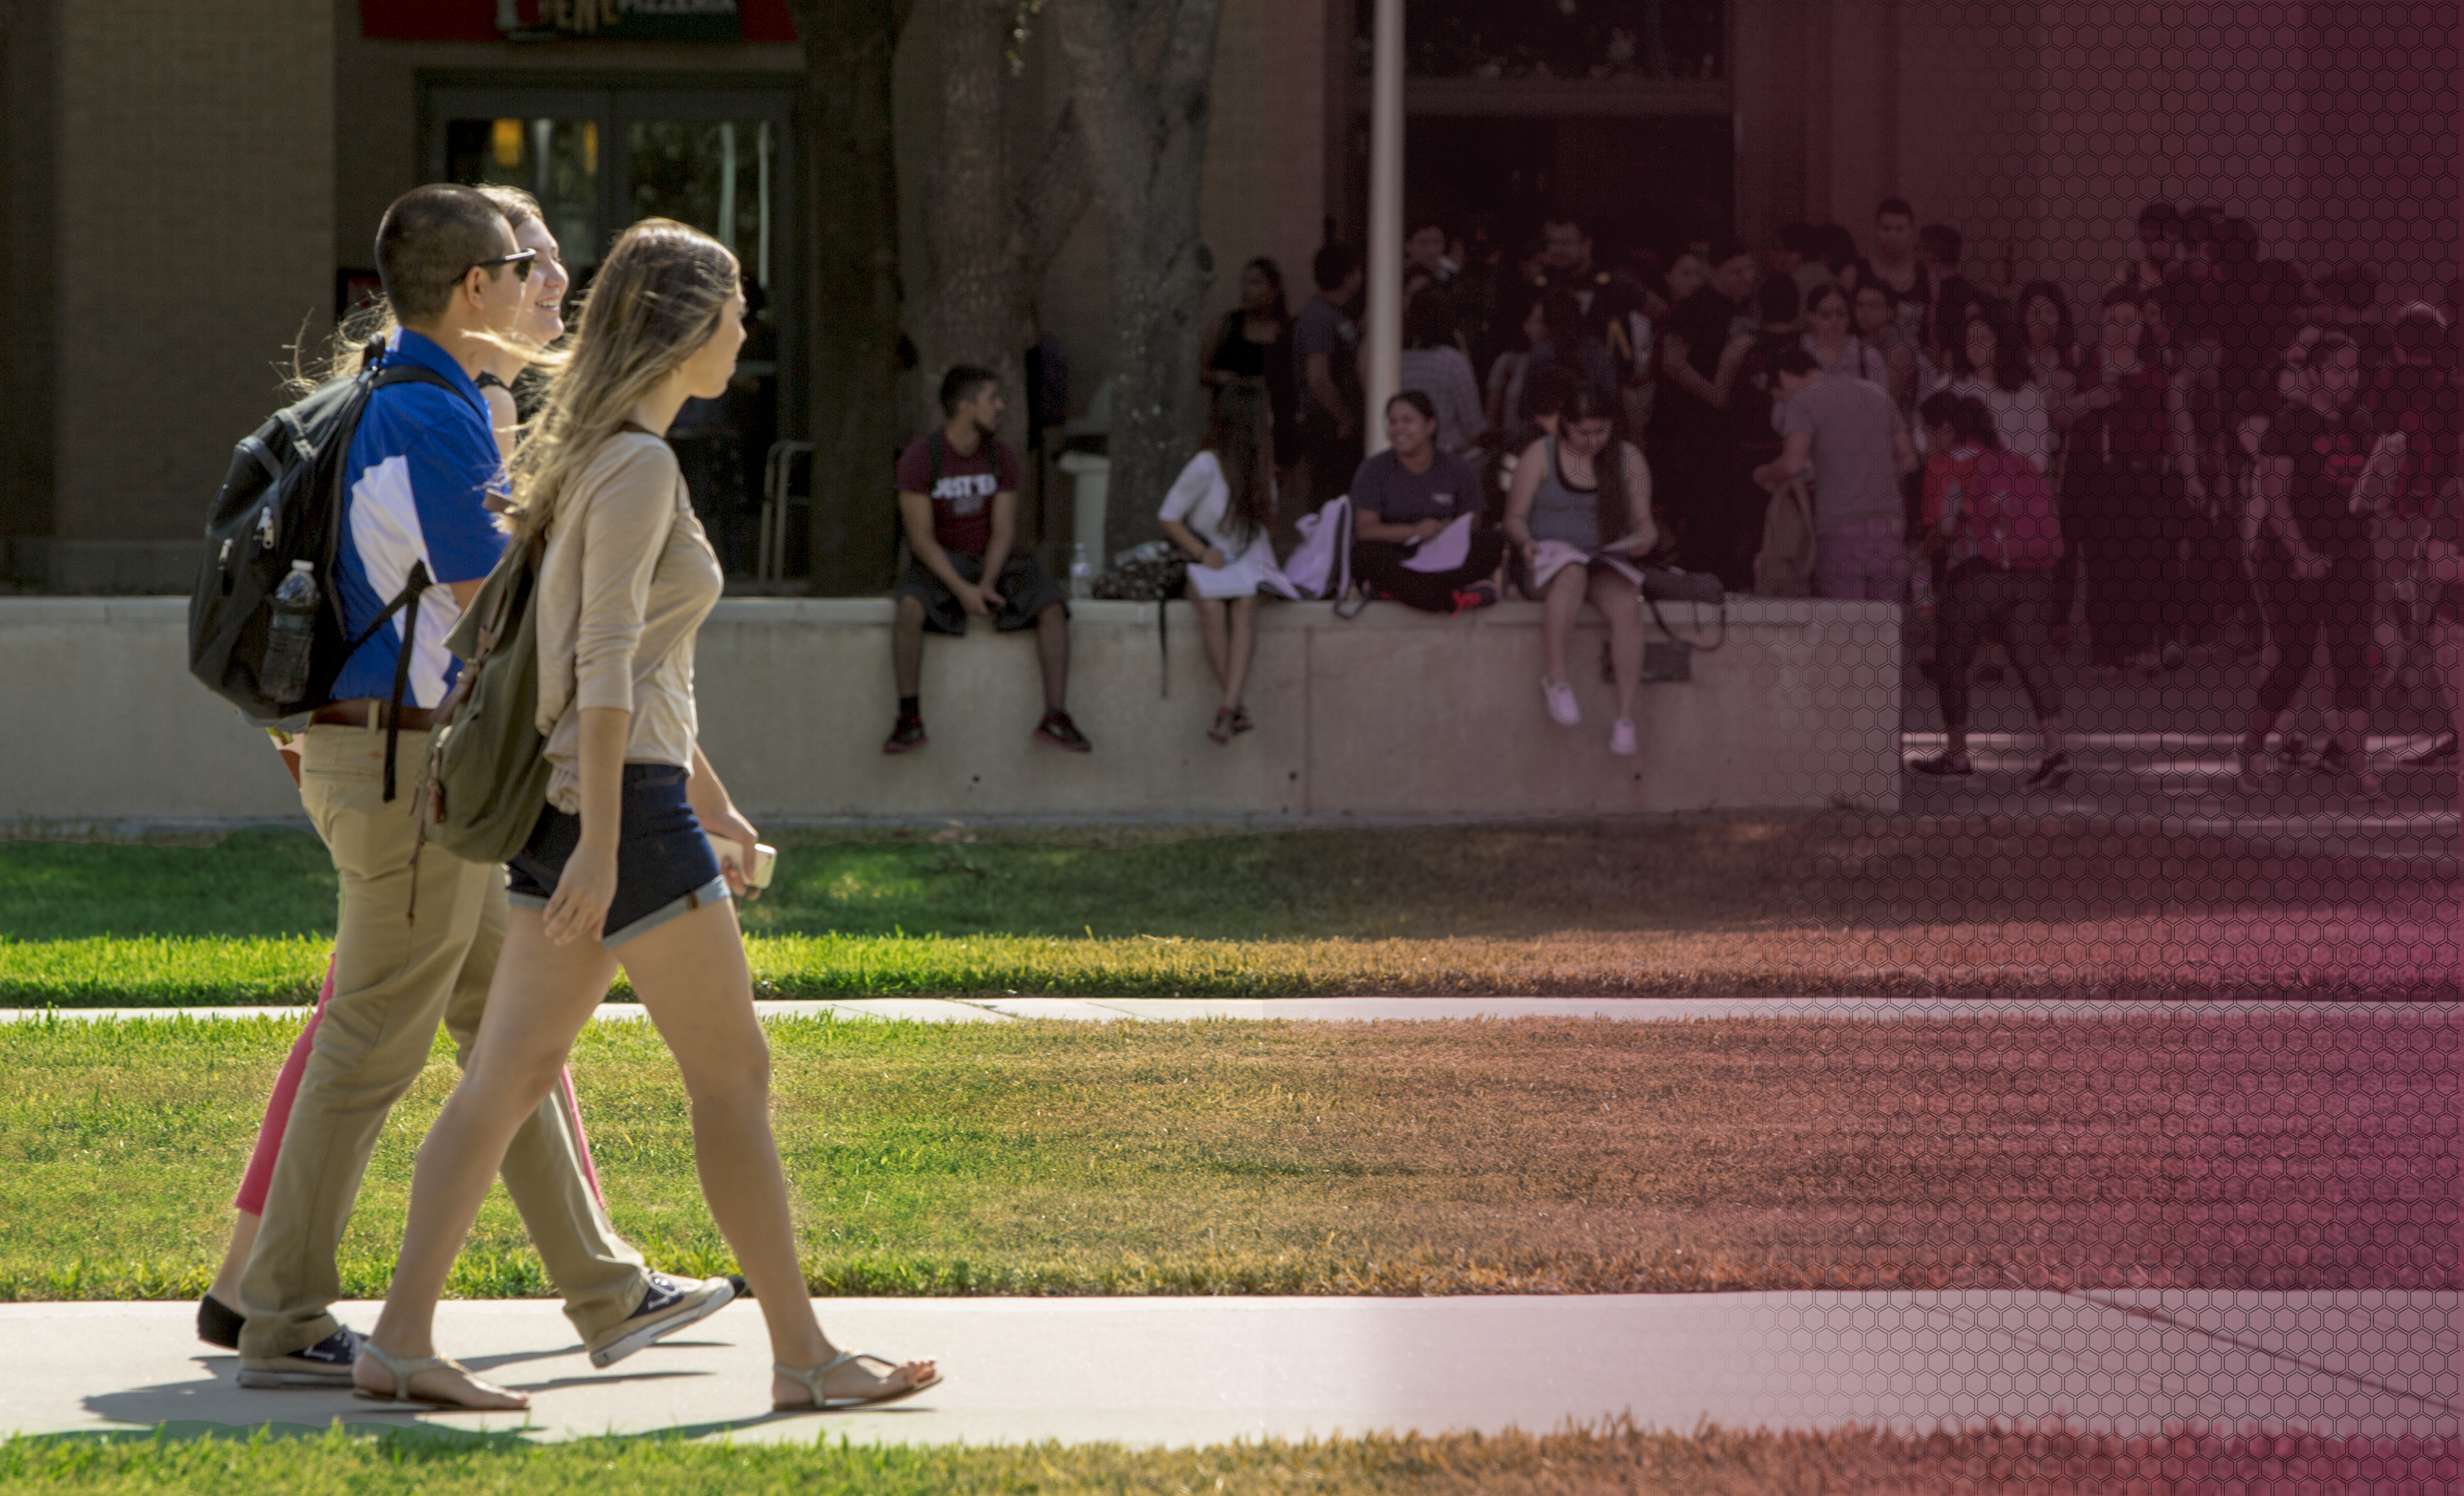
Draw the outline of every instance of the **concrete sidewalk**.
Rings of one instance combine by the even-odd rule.
[[[947,1385],[912,1402],[874,1412],[774,1417],[767,1412],[767,1351],[757,1305],[742,1304],[606,1373],[593,1373],[552,1302],[447,1303],[439,1318],[441,1348],[535,1396],[530,1418],[396,1412],[340,1391],[241,1392],[232,1357],[195,1342],[189,1304],[0,1305],[0,1432],[49,1432],[196,1422],[229,1426],[427,1423],[463,1429],[528,1428],[538,1438],[669,1431],[772,1441],[830,1436],[897,1442],[1098,1441],[1174,1445],[1379,1431],[1531,1430],[1626,1413],[1644,1425],[1685,1431],[1706,1419],[1731,1427],[1818,1428],[1863,1420],[1911,1430],[1992,1420],[2062,1420],[2123,1434],[2189,1422],[2233,1431],[2255,1423],[2341,1436],[2459,1436],[2457,1293],[2215,1293],[2177,1291],[2091,1295],[2045,1292],[1817,1293],[1418,1299],[1281,1298],[836,1300],[817,1304],[825,1328],[846,1347],[939,1358]],[[346,1323],[372,1324],[376,1305],[338,1306]]]
[[[2001,1016],[2065,1019],[2233,1016],[2255,1014],[2452,1022],[2459,1013],[2458,1003],[2353,1001],[1933,999],[1893,996],[1706,999],[1484,997],[1360,997],[1311,999],[1097,999],[1024,996],[991,999],[893,998],[756,1001],[764,1019],[825,1017],[932,1023],[1002,1023],[1018,1020],[1185,1022],[1210,1021],[1412,1022],[1535,1018],[1631,1022],[1677,1022],[1766,1018],[1878,1022]],[[58,1019],[63,1022],[187,1018],[202,1021],[306,1016],[305,1006],[217,1006],[182,1008],[0,1009],[0,1023]],[[646,1014],[636,1003],[607,1002],[593,1014],[601,1022],[640,1021]]]

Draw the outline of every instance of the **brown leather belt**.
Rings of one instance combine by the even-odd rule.
[[[406,732],[423,732],[432,730],[438,714],[429,708],[404,707],[398,714],[392,712],[389,703],[380,698],[360,698],[330,704],[316,710],[310,718],[314,724],[348,726],[378,730],[393,727]]]

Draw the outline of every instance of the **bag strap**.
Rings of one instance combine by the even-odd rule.
[[[1338,579],[1331,595],[1334,600],[1332,611],[1336,619],[1347,621],[1357,617],[1368,605],[1366,595],[1354,602],[1350,596],[1353,584],[1352,559],[1353,507],[1346,498],[1340,516],[1340,529],[1336,538],[1335,565]]]
[[[383,776],[383,802],[390,804],[396,798],[398,748],[402,704],[407,686],[408,671],[417,642],[418,610],[421,596],[431,583],[424,560],[414,562],[403,591],[396,599],[396,605],[404,607],[402,628],[390,695]]]

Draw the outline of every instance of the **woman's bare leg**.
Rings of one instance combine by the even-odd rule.
[[[1604,568],[1590,576],[1589,599],[1608,623],[1617,719],[1632,721],[1636,712],[1643,652],[1643,636],[1640,601],[1632,583],[1612,570]]]
[[[1194,583],[1186,583],[1184,593],[1198,614],[1204,649],[1212,672],[1221,686],[1227,679],[1229,643],[1225,604],[1220,600],[1206,599],[1199,595]],[[1227,693],[1226,705],[1231,701]]]
[[[625,944],[622,963],[645,1007],[679,1065],[691,1108],[697,1168],[706,1202],[753,1290],[767,1326],[775,1362],[803,1368],[825,1364],[838,1353],[817,1323],[798,1257],[788,1194],[769,1118],[769,1053],[753,1006],[749,974],[732,902],[706,906]],[[852,1397],[912,1385],[932,1376],[930,1361],[908,1363],[884,1376],[852,1364],[834,1372],[825,1385],[830,1397]],[[777,1377],[773,1385],[773,1401],[801,1401],[803,1384]]]
[[[1547,679],[1557,684],[1572,684],[1567,666],[1567,651],[1586,592],[1586,567],[1578,563],[1562,567],[1551,580],[1544,591],[1544,672]]]
[[[432,1326],[435,1305],[515,1133],[556,1084],[574,1040],[605,996],[617,968],[616,957],[591,938],[560,947],[546,935],[540,912],[517,906],[509,911],[506,936],[492,981],[491,997],[463,1078],[420,1149],[401,1254],[371,1342],[398,1358],[434,1355]],[[423,1373],[419,1387],[477,1406],[520,1408],[528,1398],[440,1370]],[[372,1361],[363,1361],[356,1376],[364,1389],[390,1391],[391,1375]]]
[[[1225,667],[1218,672],[1224,685],[1223,707],[1238,712],[1243,707],[1246,681],[1254,657],[1260,599],[1253,594],[1231,600],[1228,605],[1229,634]]]

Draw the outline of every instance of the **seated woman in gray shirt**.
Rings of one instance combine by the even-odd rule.
[[[1634,719],[1643,654],[1639,560],[1658,544],[1649,471],[1639,451],[1617,436],[1612,399],[1587,384],[1569,388],[1555,434],[1532,443],[1516,464],[1502,529],[1525,556],[1529,587],[1544,603],[1544,695],[1551,717],[1563,726],[1577,726],[1582,718],[1567,668],[1568,646],[1580,609],[1587,599],[1608,623],[1617,712],[1609,743],[1612,754],[1628,757],[1638,751]]]
[[[1504,557],[1505,541],[1496,532],[1476,527],[1485,501],[1477,474],[1463,457],[1437,448],[1439,425],[1434,403],[1420,390],[1405,390],[1389,400],[1385,412],[1389,449],[1359,464],[1349,493],[1353,514],[1353,575],[1375,595],[1384,595],[1419,610],[1453,614],[1498,602],[1494,576]],[[1474,518],[1461,561],[1429,570],[1431,558],[1419,550],[1465,516]]]

